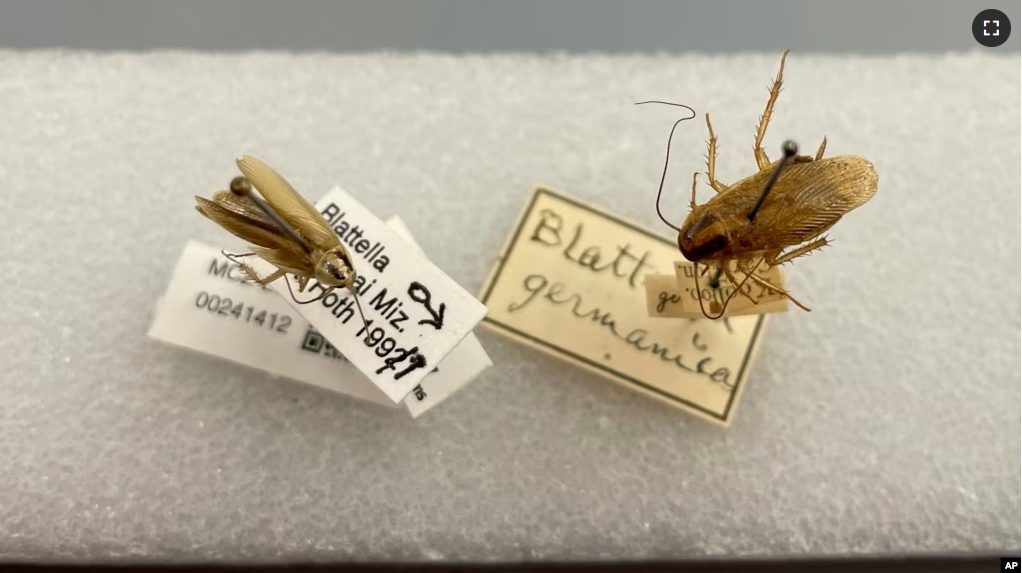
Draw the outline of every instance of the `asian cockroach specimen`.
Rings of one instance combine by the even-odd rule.
[[[735,287],[716,316],[710,316],[702,306],[702,297],[698,296],[704,316],[712,320],[723,316],[729,301],[737,292],[757,303],[742,287],[749,280],[780,294],[804,310],[810,311],[785,290],[767,282],[755,272],[764,263],[770,267],[781,265],[829,245],[824,233],[830,229],[847,213],[866,203],[877,191],[878,176],[871,162],[861,157],[849,155],[822,158],[828,140],[824,139],[814,157],[798,155],[794,142],[784,142],[784,158],[771,163],[761,145],[781,87],[785,60],[790,50],[786,50],[782,56],[779,73],[773,83],[765,110],[760,119],[753,148],[758,169],[756,173],[731,185],[726,185],[717,180],[714,173],[717,144],[708,113],[706,119],[709,136],[706,174],[716,195],[701,206],[695,202],[698,172],[693,175],[690,212],[681,228],[667,221],[660,212],[659,201],[664,186],[662,178],[656,201],[657,213],[666,224],[678,232],[678,244],[682,255],[696,266],[693,275],[698,293],[699,263],[706,265],[705,274],[711,266],[717,269],[709,283],[716,290],[721,272]],[[747,276],[740,283],[735,276],[736,270]],[[664,169],[666,176],[670,139]],[[714,300],[711,310],[719,306]]]
[[[237,255],[222,254],[242,268],[254,282],[263,286],[283,277],[296,303],[307,304],[318,301],[337,288],[346,288],[350,290],[363,320],[368,328],[354,285],[356,274],[349,252],[318,211],[307,201],[278,173],[260,160],[243,155],[235,161],[244,176],[231,180],[230,191],[217,191],[211,200],[196,196],[196,208],[200,213],[236,236],[252,244],[252,253]],[[318,297],[304,302],[297,301],[286,276],[287,272],[296,276],[300,292],[304,292],[309,280],[314,278],[327,289]],[[257,255],[278,268],[267,277],[260,278],[252,268],[237,259]],[[253,193],[253,187],[261,193],[265,202]]]

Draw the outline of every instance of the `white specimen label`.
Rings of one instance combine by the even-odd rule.
[[[349,289],[336,289],[321,297],[328,289],[313,279],[301,294],[290,276],[269,285],[395,403],[400,402],[470,333],[486,314],[486,307],[430,261],[418,248],[412,246],[343,189],[336,187],[317,203],[316,207],[350,252],[357,277],[354,284],[358,302]],[[267,276],[277,269],[256,256],[251,264],[260,276]],[[357,304],[361,306],[369,325],[363,323]],[[302,303],[320,298],[311,304],[298,304],[291,293]]]
[[[270,373],[392,407],[396,404],[272,289],[245,282],[245,272],[222,256],[221,249],[190,240],[176,266],[172,280],[159,304],[149,335],[160,340],[264,370]],[[474,335],[470,334],[411,391],[403,403],[415,418],[441,402],[493,364]],[[387,223],[417,248],[400,219],[394,216]]]
[[[484,370],[493,364],[473,332],[469,333],[439,365],[436,372],[431,372],[403,401],[414,419],[441,402],[474,379]],[[387,221],[387,225],[392,228],[402,237],[408,240],[410,246],[422,252],[415,242],[410,231],[398,216],[393,216]]]

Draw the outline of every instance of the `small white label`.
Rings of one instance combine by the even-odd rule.
[[[392,407],[397,405],[353,365],[317,331],[271,289],[245,282],[245,274],[221,254],[221,249],[190,240],[176,266],[172,280],[159,304],[149,335],[159,340],[261,369],[273,374]],[[405,407],[416,418],[468,383],[492,363],[471,332],[405,399]],[[387,223],[417,248],[407,229],[396,216]]]
[[[221,254],[220,249],[190,240],[176,266],[172,280],[160,302],[148,335],[156,339],[258,368],[272,374],[306,382],[331,390],[393,407],[393,402],[380,390],[370,383],[339,353],[297,313],[273,291],[245,281],[245,273]]]
[[[444,400],[478,376],[481,372],[493,364],[474,334],[470,332],[440,364],[437,372],[430,373],[403,401],[414,419]],[[387,225],[394,229],[400,236],[408,240],[410,246],[421,252],[420,248],[414,243],[411,232],[399,217],[395,216],[387,221]]]
[[[338,187],[318,202],[316,207],[350,252],[357,276],[355,287],[369,326],[365,328],[350,290],[337,289],[313,304],[300,304],[294,300],[288,283],[281,279],[269,285],[395,403],[404,400],[422,381],[474,328],[487,313],[486,307],[454,281],[350,195]],[[320,297],[326,289],[313,279],[302,294],[293,285],[294,294],[302,303]],[[260,276],[270,275],[276,268],[254,256],[253,266]]]

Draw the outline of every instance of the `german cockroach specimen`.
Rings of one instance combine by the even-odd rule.
[[[721,306],[715,301],[710,309],[717,312],[713,317],[703,309],[703,315],[712,320],[723,316],[729,301],[737,292],[757,303],[743,288],[748,280],[783,296],[804,310],[810,310],[781,288],[767,282],[755,272],[765,263],[769,267],[781,265],[829,245],[824,233],[830,229],[847,213],[866,203],[877,191],[878,176],[871,162],[861,157],[850,155],[822,158],[828,140],[824,139],[814,157],[798,155],[796,145],[789,141],[783,145],[784,158],[772,163],[763,149],[762,142],[781,87],[785,60],[790,51],[786,50],[782,56],[779,73],[773,83],[765,110],[760,119],[753,148],[758,169],[756,173],[731,185],[726,185],[717,180],[714,173],[717,144],[708,113],[706,119],[709,136],[706,174],[716,195],[701,206],[695,202],[698,172],[693,175],[690,213],[681,228],[667,221],[660,212],[659,201],[663,186],[662,178],[656,201],[657,213],[666,224],[678,232],[678,245],[683,256],[695,265],[694,279],[699,292],[698,277],[715,267],[709,286],[717,289],[722,273],[735,288]],[[735,277],[736,271],[746,275],[741,282]],[[707,266],[701,274],[698,270],[700,263]],[[670,139],[664,169],[666,176]]]
[[[196,208],[200,213],[236,236],[252,244],[252,252],[240,255],[223,254],[242,269],[255,282],[263,286],[283,277],[296,304],[308,304],[320,300],[336,288],[346,288],[350,290],[363,320],[368,328],[354,285],[356,274],[349,252],[318,211],[309,203],[278,173],[260,160],[243,155],[235,161],[244,176],[232,179],[229,191],[217,191],[211,200],[196,196]],[[288,272],[296,276],[300,292],[304,292],[309,280],[313,278],[326,288],[319,297],[303,302],[297,301],[286,276]],[[253,268],[237,259],[255,255],[277,267],[277,271],[261,279]],[[253,187],[261,193],[265,202],[253,193]]]

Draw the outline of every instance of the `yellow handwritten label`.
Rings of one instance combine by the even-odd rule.
[[[649,316],[677,318],[704,318],[704,311],[712,316],[717,316],[724,310],[723,316],[737,316],[788,311],[788,301],[770,286],[775,286],[783,289],[785,284],[780,268],[761,265],[754,276],[767,284],[748,279],[745,273],[734,271],[733,275],[741,290],[725,276],[720,277],[714,289],[712,278],[716,269],[699,264],[697,278],[692,263],[686,261],[675,261],[675,272],[674,276],[659,275],[653,281],[658,287],[653,290],[647,276],[647,309]]]
[[[685,311],[677,279],[675,274],[647,274],[644,278],[644,283],[646,294],[647,316],[655,318],[701,318],[702,314],[696,317]]]
[[[505,335],[723,426],[729,426],[766,323],[766,316],[744,316],[713,321],[702,319],[662,320],[647,316],[644,280],[647,274],[669,274],[680,255],[675,242],[597,207],[546,188],[534,189],[481,291],[480,299],[489,309],[483,324]]]

